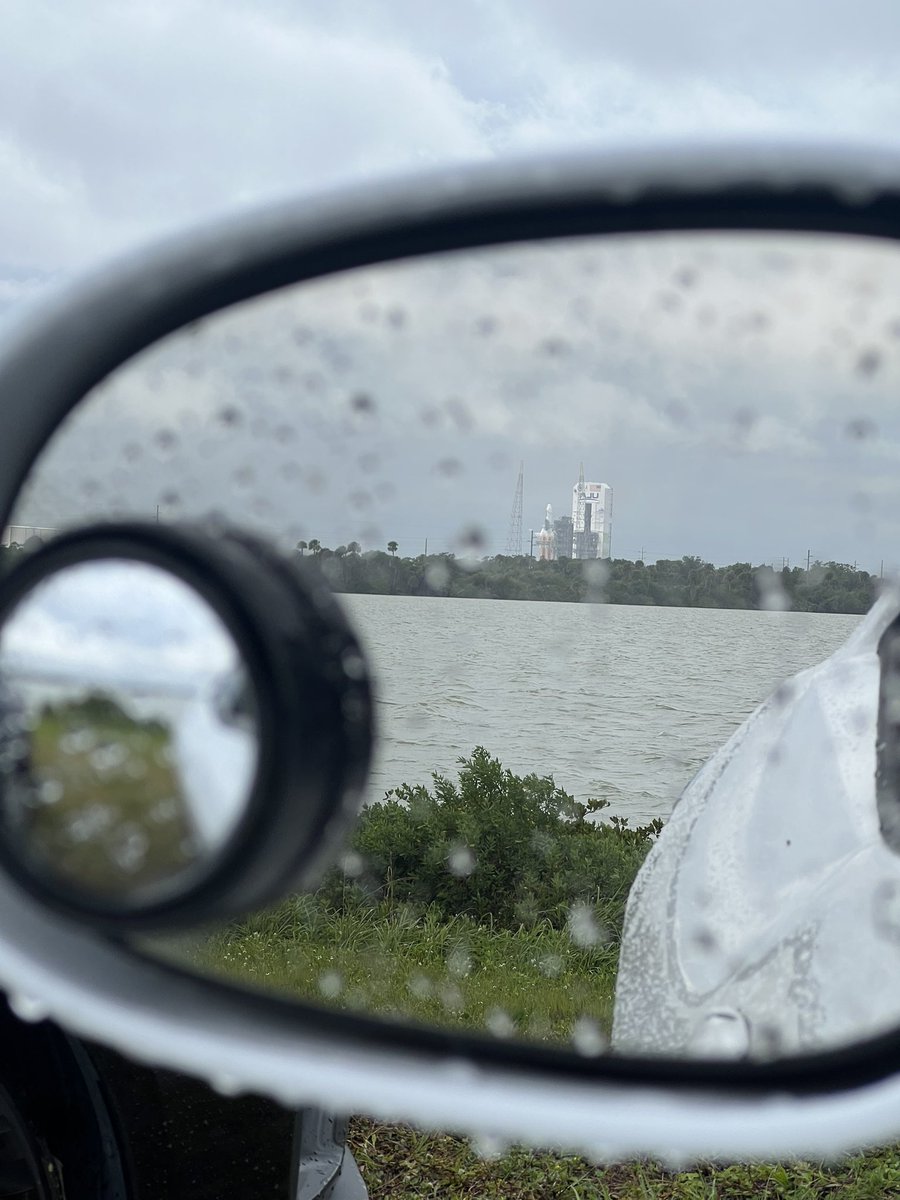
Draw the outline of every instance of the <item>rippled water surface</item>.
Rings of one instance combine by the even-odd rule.
[[[431,771],[454,774],[458,758],[482,744],[511,770],[553,775],[557,783],[581,799],[602,797],[634,823],[669,814],[681,790],[705,760],[779,682],[831,654],[846,638],[861,618],[843,615],[384,596],[343,597],[367,647],[379,684],[380,746],[370,790],[370,800],[401,783],[429,783]]]

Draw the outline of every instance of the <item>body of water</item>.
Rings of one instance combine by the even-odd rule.
[[[682,789],[707,758],[781,681],[830,655],[860,622],[858,616],[803,613],[358,595],[342,597],[366,647],[377,680],[380,742],[368,798],[375,799],[400,783],[429,783],[432,771],[455,775],[458,760],[481,744],[514,772],[548,774],[577,798],[607,798],[612,812],[628,816],[633,824],[668,815]]]

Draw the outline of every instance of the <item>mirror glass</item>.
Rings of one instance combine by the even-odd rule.
[[[124,365],[78,407],[33,468],[6,539],[14,544],[93,517],[228,521],[261,532],[287,555],[322,571],[343,598],[368,652],[378,686],[379,749],[359,827],[346,854],[317,891],[191,939],[145,942],[145,950],[319,1005],[565,1045],[579,1052],[770,1057],[845,1044],[900,1021],[900,859],[881,835],[876,779],[881,637],[900,607],[892,580],[900,563],[900,247],[851,237],[745,233],[679,233],[580,239],[484,249],[361,269],[283,290],[196,323]]]
[[[52,883],[105,903],[139,903],[171,890],[221,850],[244,814],[255,777],[258,739],[250,684],[231,634],[211,606],[184,581],[147,562],[104,558],[66,567],[46,577],[19,601],[0,630],[0,814],[7,839],[31,870]]]

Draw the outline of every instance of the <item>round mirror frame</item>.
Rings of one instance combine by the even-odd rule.
[[[11,840],[0,836],[0,865],[43,904],[107,928],[141,930],[181,927],[244,912],[312,879],[329,861],[357,810],[372,748],[372,708],[368,677],[357,669],[364,656],[323,579],[285,562],[261,542],[231,531],[136,523],[91,526],[62,536],[28,556],[0,581],[0,627],[38,584],[70,566],[114,560],[147,563],[186,583],[223,623],[240,653],[254,689],[258,718],[257,766],[244,813],[214,856],[189,868],[145,898],[117,901],[67,886],[62,877],[37,871],[19,854]],[[355,664],[352,675],[342,666],[348,653]]]

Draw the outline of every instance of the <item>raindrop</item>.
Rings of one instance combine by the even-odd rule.
[[[457,397],[449,397],[445,403],[445,407],[452,420],[458,429],[462,432],[468,432],[472,427],[474,423],[472,415],[468,407],[463,400]]]
[[[442,1005],[447,1012],[454,1013],[460,1012],[464,1006],[464,1000],[463,995],[459,987],[453,983],[445,983],[440,987],[439,997]]]
[[[557,337],[550,337],[541,341],[538,348],[541,353],[551,357],[561,357],[569,353],[571,349],[569,343],[564,339]]]
[[[861,441],[874,436],[877,432],[877,428],[874,422],[867,418],[857,418],[848,422],[845,428],[845,435],[849,438],[854,440]]]
[[[463,469],[463,465],[458,458],[453,457],[449,457],[440,460],[437,464],[437,471],[448,478],[456,476],[462,473]]]
[[[51,806],[59,802],[63,798],[64,790],[62,783],[57,780],[46,780],[40,786],[38,790],[39,799],[42,804],[47,806]]]
[[[326,971],[321,974],[318,981],[318,987],[321,994],[328,999],[336,999],[340,994],[343,989],[343,979],[339,972],[335,971]]]
[[[722,1007],[705,1015],[695,1028],[689,1043],[692,1054],[702,1057],[721,1058],[736,1060],[747,1056],[750,1044],[750,1031],[746,1020],[742,1014],[736,1010]]]
[[[701,953],[708,954],[715,952],[718,948],[718,942],[712,931],[707,926],[699,926],[693,932],[691,939],[692,943]]]
[[[143,454],[143,448],[137,443],[127,443],[123,449],[123,456],[127,462],[134,462],[140,459]]]
[[[538,964],[539,969],[544,976],[548,978],[557,978],[562,972],[564,964],[563,959],[559,954],[545,954],[539,961]]]
[[[450,973],[457,977],[465,977],[470,973],[472,964],[470,955],[467,949],[463,946],[456,946],[451,949],[447,956],[446,961],[447,968]]]
[[[359,456],[358,465],[362,471],[367,473],[377,470],[380,464],[380,459],[378,454],[374,452],[368,452]]]
[[[226,1072],[218,1072],[210,1076],[210,1084],[214,1091],[223,1096],[232,1097],[240,1094],[242,1090],[242,1085],[237,1077]]]
[[[119,832],[119,842],[111,850],[112,858],[123,871],[130,874],[138,870],[144,864],[149,846],[149,840],[144,832],[135,825],[129,825],[122,828]]]
[[[599,945],[603,939],[591,906],[580,901],[571,907],[568,918],[568,927],[569,935],[574,944],[583,948]]]
[[[485,535],[483,530],[475,524],[464,528],[460,533],[459,538],[459,545],[463,548],[473,550],[477,550],[483,548],[485,544]]]
[[[410,978],[407,985],[411,994],[421,1000],[430,999],[434,992],[434,986],[430,980],[424,975],[420,973],[415,973]]]
[[[35,1023],[46,1019],[49,1015],[49,1006],[43,1001],[36,997],[23,993],[12,992],[8,996],[8,1003],[11,1010],[19,1019],[29,1023]]]
[[[364,660],[360,654],[353,650],[346,650],[342,656],[341,663],[344,673],[349,678],[355,680],[359,680],[365,677],[366,671],[366,666]]]
[[[471,1139],[472,1149],[479,1158],[488,1161],[499,1159],[507,1151],[509,1143],[504,1139],[497,1136],[485,1133],[480,1133]]]
[[[346,878],[359,878],[362,874],[365,868],[365,863],[363,857],[358,853],[354,851],[346,851],[341,857],[339,863],[340,868]]]
[[[405,327],[407,316],[405,310],[399,307],[396,307],[389,310],[386,317],[388,324],[394,329],[399,330]]]
[[[359,414],[373,415],[376,410],[376,405],[374,400],[370,394],[363,392],[353,394],[350,399],[350,404],[353,411]]]
[[[436,593],[442,591],[446,587],[450,580],[450,571],[444,563],[432,563],[427,568],[425,574],[426,584],[431,591]]]
[[[882,354],[877,348],[869,347],[861,352],[856,363],[856,369],[858,373],[864,376],[870,377],[876,373],[880,367],[882,362]]]
[[[582,1015],[575,1023],[572,1034],[572,1042],[577,1052],[586,1057],[594,1057],[600,1054],[607,1046],[607,1039],[597,1022],[591,1018]]]
[[[484,337],[494,334],[498,328],[498,322],[493,316],[483,316],[476,319],[475,324],[475,332]]]
[[[496,1006],[488,1011],[485,1018],[485,1024],[490,1033],[499,1038],[509,1038],[515,1033],[515,1023],[507,1012]]]
[[[451,874],[459,878],[469,877],[475,869],[476,861],[474,853],[468,846],[461,844],[451,849],[448,858],[448,868]]]
[[[873,891],[873,921],[876,932],[885,939],[900,945],[900,885],[891,880],[882,880]]]
[[[89,756],[90,765],[100,774],[104,774],[112,772],[123,766],[129,757],[129,752],[126,746],[120,743],[113,743],[99,747],[92,751]]]
[[[161,449],[167,451],[172,451],[177,444],[177,436],[173,431],[166,429],[160,429],[154,436],[154,443]]]
[[[226,405],[217,412],[216,417],[219,423],[226,427],[236,427],[242,422],[243,416],[239,409],[233,405]]]

